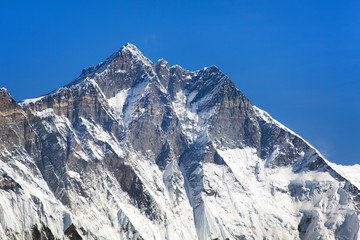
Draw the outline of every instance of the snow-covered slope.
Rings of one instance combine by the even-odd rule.
[[[341,166],[328,162],[308,143],[250,102],[215,65],[192,73],[178,66],[170,66],[164,59],[152,64],[134,45],[128,44],[97,66],[89,68],[70,84],[41,97],[16,103],[5,89],[0,89],[0,239],[256,239],[359,239],[360,180],[357,176],[358,166]]]
[[[331,167],[333,169],[338,173],[349,181],[359,189],[360,189],[360,165],[358,164],[350,166],[339,165],[334,163],[328,162],[328,163]]]

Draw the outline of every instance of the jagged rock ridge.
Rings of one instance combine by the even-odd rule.
[[[359,239],[360,182],[345,173],[340,167],[327,161],[308,143],[255,106],[238,90],[230,79],[214,66],[191,72],[177,66],[170,66],[164,59],[152,64],[134,45],[128,44],[97,66],[87,69],[73,82],[45,96],[16,103],[4,88],[0,90],[0,232],[2,239],[287,239]]]

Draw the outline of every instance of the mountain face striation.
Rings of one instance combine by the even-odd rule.
[[[177,66],[170,66],[164,59],[152,64],[134,45],[127,44],[101,64],[83,71],[79,77],[68,85],[41,97],[17,103],[4,88],[0,90],[0,239],[9,239],[201,239],[344,239],[359,240],[360,191],[359,166],[346,167],[333,164],[324,159],[317,150],[299,136],[276,121],[267,113],[253,105],[217,67],[213,66],[192,72]]]

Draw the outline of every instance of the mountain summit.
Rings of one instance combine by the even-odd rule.
[[[229,239],[359,239],[360,181],[353,175],[359,168],[339,166],[324,159],[318,151],[296,134],[275,120],[266,112],[255,106],[237,89],[232,81],[214,65],[192,72],[177,66],[171,66],[163,59],[153,64],[133,44],[128,44],[102,63],[84,70],[80,76],[71,83],[44,96],[16,103],[5,89],[0,89],[0,239]]]

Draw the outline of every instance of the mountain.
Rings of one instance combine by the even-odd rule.
[[[268,113],[252,105],[248,98],[236,88],[233,82],[214,65],[192,72],[177,66],[171,66],[163,59],[154,64],[133,45],[127,44],[101,64],[88,68],[73,82],[44,96],[17,103],[3,87],[0,92],[0,239],[230,239],[359,239],[360,191],[359,166],[340,166],[329,162],[313,147],[299,136],[272,118]]]

